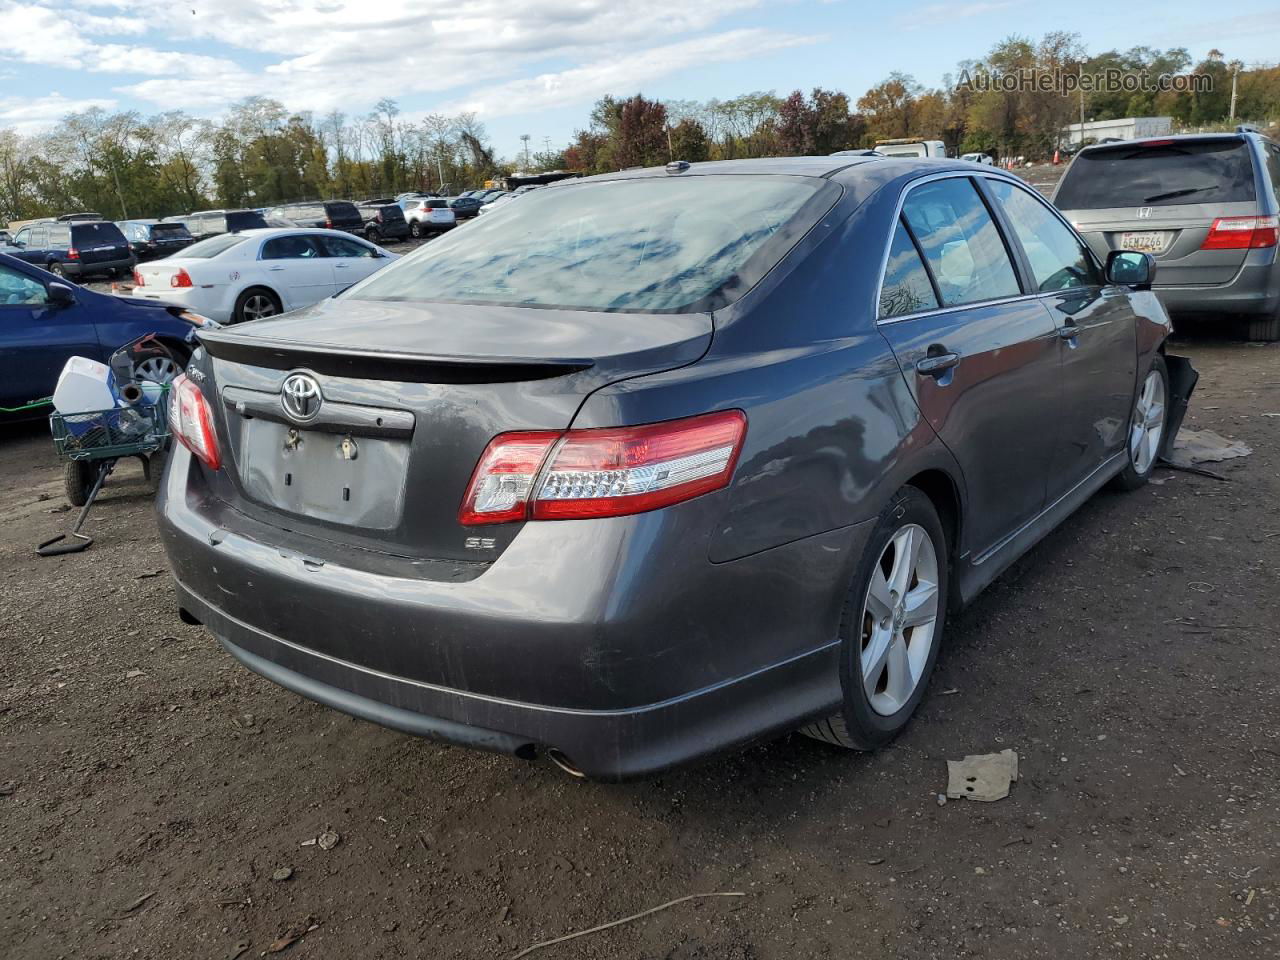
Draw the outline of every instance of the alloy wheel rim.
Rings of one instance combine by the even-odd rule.
[[[180,372],[178,365],[172,360],[166,357],[150,357],[135,367],[135,375],[137,379],[150,381],[158,383],[170,383]]]
[[[1145,474],[1154,462],[1163,436],[1166,409],[1165,382],[1157,370],[1152,370],[1148,375],[1135,403],[1130,432],[1129,451],[1133,468],[1140,474]]]
[[[910,700],[922,679],[936,637],[938,618],[938,559],[932,536],[919,524],[907,524],[893,534],[874,567],[864,602],[860,626],[860,672],[865,694],[872,709],[879,715],[890,716],[900,711]]]
[[[271,316],[276,313],[275,305],[264,295],[254,295],[247,300],[243,311],[247,320],[254,320]]]

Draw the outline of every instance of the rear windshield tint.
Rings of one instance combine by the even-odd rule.
[[[74,223],[71,228],[73,238],[78,245],[110,244],[123,245],[127,242],[123,234],[114,223],[104,222],[92,222],[90,223]]]
[[[198,242],[181,251],[181,257],[186,258],[201,258],[206,259],[215,257],[237,245],[244,242],[248,239],[242,235],[229,234],[220,234]]]
[[[1238,140],[1175,142],[1157,146],[1126,145],[1082,152],[1069,169],[1054,199],[1059,209],[1072,210],[1255,201],[1254,173],[1249,148],[1245,142]]]
[[[397,205],[387,205],[379,208],[384,220],[404,220],[404,211]]]
[[[355,205],[349,202],[332,202],[324,204],[323,210],[329,219],[340,220],[356,220],[361,219],[359,212]]]
[[[484,217],[382,270],[348,292],[355,298],[515,304],[615,311],[664,312],[713,308],[740,296],[772,267],[834,202],[841,189],[828,181],[805,177],[736,175],[647,178],[590,183],[532,194],[506,208],[502,216]]]
[[[160,224],[152,224],[149,228],[153,237],[177,237],[184,238],[190,236],[189,232],[184,225],[176,223],[164,223]]]
[[[267,226],[265,219],[257,212],[248,211],[244,212],[229,213],[225,216],[227,231],[235,231],[259,228],[263,228]]]

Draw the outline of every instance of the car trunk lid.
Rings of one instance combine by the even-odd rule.
[[[520,523],[478,528],[461,526],[457,518],[468,481],[486,445],[497,434],[514,430],[562,430],[568,427],[586,395],[607,382],[693,363],[706,352],[713,332],[710,314],[635,314],[500,306],[336,299],[282,318],[200,335],[209,355],[207,395],[213,405],[225,466],[213,480],[216,494],[253,518],[334,544],[423,559],[492,561],[519,531]],[[300,401],[285,396],[299,386],[319,392]]]

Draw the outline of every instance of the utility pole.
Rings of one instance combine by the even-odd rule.
[[[1243,64],[1238,60],[1232,62],[1232,84],[1229,113],[1229,121],[1234,122],[1236,116],[1238,87],[1238,75]]]
[[[1079,66],[1080,112],[1080,131],[1079,140],[1082,145],[1084,140],[1085,108],[1085,102],[1083,84],[1083,61]]]
[[[525,156],[525,162],[524,164],[525,172],[529,172],[530,163],[529,146],[529,142],[531,138],[530,134],[521,134],[520,138],[523,143],[523,147]]]

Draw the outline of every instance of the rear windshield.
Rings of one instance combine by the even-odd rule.
[[[404,211],[397,205],[387,205],[379,208],[384,220],[404,220]]]
[[[161,223],[157,224],[152,224],[149,228],[153,237],[179,237],[184,238],[190,236],[189,232],[184,225],[177,223]]]
[[[738,175],[605,181],[542,191],[432,243],[352,288],[348,295],[361,299],[412,300],[511,304],[651,312],[702,309],[737,298],[779,260],[839,196],[839,188],[826,181],[805,177]]]
[[[324,204],[324,211],[328,218],[338,220],[356,220],[361,219],[358,209],[352,202],[330,202]]]
[[[196,243],[182,250],[180,255],[184,258],[199,258],[206,259],[215,257],[233,247],[246,241],[246,237],[235,234],[220,234]]]
[[[124,245],[126,241],[122,233],[114,223],[106,222],[88,222],[86,223],[74,223],[71,228],[73,237],[78,245],[84,246],[96,244],[111,244]]]
[[[236,231],[249,229],[262,228],[267,226],[265,219],[259,213],[251,211],[228,213],[225,218],[228,231]]]
[[[1248,144],[1239,140],[1216,141],[1175,141],[1157,146],[1128,145],[1083,151],[1069,169],[1053,201],[1062,210],[1072,210],[1255,201],[1254,174]]]

